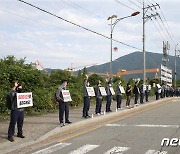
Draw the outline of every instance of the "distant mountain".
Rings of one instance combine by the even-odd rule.
[[[123,69],[127,70],[143,70],[143,53],[141,52],[133,52],[133,53],[123,56],[117,59],[112,62],[113,72],[115,74],[119,71]],[[152,68],[160,68],[160,66],[162,62],[163,54],[156,53],[146,52],[146,67],[147,69]],[[110,64],[109,62],[104,64],[90,67],[87,68],[88,72],[93,72],[104,73],[109,72],[110,68]],[[172,69],[173,71],[173,79],[174,77],[174,57],[172,56],[168,56],[169,60],[168,64],[168,68]],[[123,76],[123,78],[128,80],[130,78],[143,78],[143,75],[141,74],[134,74],[130,75]],[[180,72],[179,74],[180,68],[180,58],[177,58],[177,79],[180,79]],[[152,78],[155,76],[155,73],[147,73],[147,77]]]

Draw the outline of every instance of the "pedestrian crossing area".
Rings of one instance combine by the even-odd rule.
[[[38,151],[31,153],[32,154],[54,154],[58,153],[69,154],[85,154],[90,152],[93,153],[111,154],[119,154],[134,153],[132,148],[130,147],[121,147],[115,146],[111,148],[107,151],[101,152],[97,149],[100,148],[100,147],[104,149],[104,148],[99,145],[91,144],[86,144],[74,149],[74,150],[67,152],[63,152],[63,148],[69,148],[69,146],[73,146],[73,144],[71,143],[58,143],[53,145]],[[141,154],[167,154],[169,152],[165,151],[161,151],[150,149],[146,150]],[[138,153],[140,154],[142,153]]]

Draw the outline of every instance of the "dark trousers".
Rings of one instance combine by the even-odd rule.
[[[100,98],[96,98],[96,107],[95,111],[96,115],[97,113],[101,113],[102,99]]]
[[[121,108],[122,96],[123,95],[117,95],[117,108]]]
[[[23,134],[22,126],[23,128],[24,116],[24,111],[12,110],[11,113],[10,122],[8,132],[8,137],[12,137],[13,136],[15,131],[15,126],[17,122],[18,133],[16,134],[21,135]]]
[[[129,95],[125,96],[127,97],[126,104],[126,106],[130,106],[130,104],[131,96]]]
[[[59,102],[59,119],[60,123],[63,123],[64,122],[63,118],[64,120],[64,111],[65,113],[65,122],[69,121],[69,103],[67,102]]]
[[[139,94],[135,94],[135,97],[134,104],[137,104],[138,102],[138,98]]]
[[[111,109],[110,110],[112,98],[111,95],[107,95],[109,96],[106,96],[107,100],[106,107],[106,112],[109,112]]]
[[[143,104],[144,102],[144,93],[140,93],[140,103]]]
[[[145,98],[147,103],[149,101],[148,96],[149,98],[149,92],[145,92]]]
[[[83,114],[84,117],[88,116],[88,112],[90,108],[90,97],[86,96],[88,97],[84,97],[84,101]]]
[[[160,99],[159,98],[159,93],[157,92],[155,94],[156,96],[156,100]]]

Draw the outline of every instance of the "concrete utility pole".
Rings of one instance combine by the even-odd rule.
[[[178,43],[175,47],[175,64],[174,77],[174,87],[176,90],[176,61],[177,53],[177,49]]]
[[[154,6],[152,3],[151,7],[149,4],[146,8],[145,5],[144,0],[143,1],[143,40],[142,38],[143,42],[143,83],[145,86],[146,82],[146,58],[145,43],[145,24],[147,21],[147,20],[152,18],[153,17],[159,16],[159,14],[157,13],[149,15],[146,15],[146,14],[149,8],[150,9],[152,10],[152,8],[156,8],[158,6],[159,8],[159,4],[156,3]]]

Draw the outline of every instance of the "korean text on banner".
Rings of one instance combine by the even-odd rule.
[[[88,95],[89,96],[95,96],[95,92],[93,87],[86,87]]]
[[[107,95],[106,91],[104,87],[99,87],[101,95],[103,96],[107,96]]]
[[[72,101],[71,96],[69,90],[62,90],[62,93],[64,102],[68,102]]]
[[[115,95],[115,93],[113,87],[110,87],[110,89],[111,95]]]
[[[123,86],[119,86],[119,88],[122,94],[125,94],[125,91]]]
[[[17,93],[17,108],[20,108],[29,107],[33,106],[32,93],[32,92],[28,93]]]

